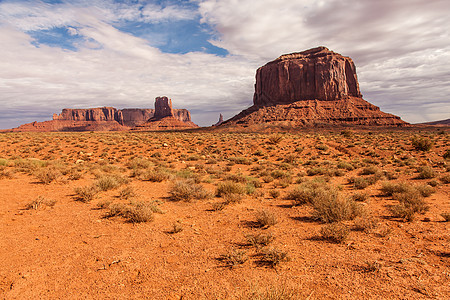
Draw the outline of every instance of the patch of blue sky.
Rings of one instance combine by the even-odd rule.
[[[58,47],[65,50],[77,51],[80,44],[85,42],[85,38],[75,33],[76,29],[71,27],[56,27],[46,30],[42,30],[32,31],[26,32],[35,40],[31,43],[38,48],[41,44],[53,47]]]
[[[147,40],[151,46],[155,47],[166,53],[170,53],[183,54],[191,52],[201,52],[208,53],[220,56],[224,56],[228,55],[228,51],[213,45],[208,41],[214,38],[214,34],[210,28],[206,25],[200,24],[198,20],[180,20],[178,21],[170,21],[151,24],[132,21],[127,21],[115,26],[119,30]]]

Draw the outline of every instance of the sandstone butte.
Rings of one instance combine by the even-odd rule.
[[[174,130],[195,128],[199,127],[191,121],[190,117],[190,113],[186,110],[187,114],[180,117],[179,113],[172,109],[172,101],[166,97],[157,97],[155,101],[155,111],[154,116],[144,123],[136,126],[131,130],[147,130],[151,131],[158,130]]]
[[[222,124],[226,126],[238,125],[245,127],[267,123],[289,125],[295,127],[325,125],[360,125],[403,126],[408,124],[397,116],[380,111],[379,107],[371,104],[363,99],[359,87],[355,66],[351,58],[343,56],[324,47],[319,47],[301,52],[283,55],[261,67],[257,71],[253,105]]]
[[[173,119],[172,123],[177,125],[169,126],[162,124],[160,128],[156,125],[151,128],[147,128],[147,130],[158,130],[194,128],[198,126],[191,121],[191,116],[189,111],[185,109],[172,109],[171,100],[164,100],[168,97],[157,97],[155,104],[155,109],[123,109],[119,110],[113,107],[109,107],[82,109],[63,109],[61,114],[53,114],[53,120],[50,121],[27,123],[11,130],[14,131],[35,131],[39,132],[58,131],[121,131],[133,129],[135,127],[141,125],[154,118],[160,119],[162,115],[166,115],[168,111],[166,106],[159,104],[165,101],[170,103],[170,108],[169,113]]]

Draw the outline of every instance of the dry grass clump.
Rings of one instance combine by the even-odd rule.
[[[323,239],[336,243],[342,243],[346,241],[348,237],[350,232],[346,225],[336,222],[338,223],[334,223],[326,225],[321,228],[320,233]]]
[[[424,137],[420,137],[416,136],[411,139],[412,146],[417,150],[420,151],[430,151],[434,143],[431,139]]]
[[[355,218],[354,223],[353,230],[359,231],[370,232],[374,230],[374,229],[378,227],[378,220],[374,217],[371,215],[368,215],[364,216]]]
[[[286,199],[294,201],[294,205],[301,205],[309,203],[313,203],[314,199],[323,197],[327,197],[324,195],[329,195],[331,198],[333,195],[337,195],[337,190],[333,187],[320,181],[314,181],[310,181],[304,182],[297,186],[292,190],[287,193]]]
[[[126,218],[127,222],[134,223],[151,222],[154,218],[153,213],[161,213],[160,208],[151,202],[132,202],[128,204],[118,203],[112,203],[108,205],[108,211],[104,217],[109,218],[119,216]]]
[[[95,185],[102,191],[106,191],[117,188],[118,187],[124,184],[128,183],[128,179],[125,178],[119,175],[114,174],[112,175],[100,175],[96,180]]]
[[[232,267],[234,267],[245,263],[248,259],[248,257],[245,251],[241,250],[232,249],[227,253],[222,255],[219,259],[220,261],[224,262],[227,266]]]
[[[449,184],[450,182],[450,173],[446,174],[445,174],[439,178],[441,182],[445,184]]]
[[[419,179],[430,179],[436,177],[436,173],[433,169],[432,167],[428,166],[422,166],[424,167],[419,167],[418,170],[419,173],[417,177]]]
[[[278,220],[276,216],[273,212],[268,211],[264,209],[259,211],[256,214],[256,224],[260,227],[269,227],[274,225],[278,223]]]
[[[41,209],[47,207],[53,207],[56,203],[58,201],[54,200],[45,198],[42,196],[38,196],[36,199],[26,204],[25,207],[28,210],[32,210],[30,209],[36,210]]]
[[[47,168],[44,168],[40,169],[35,172],[35,176],[38,180],[40,182],[44,184],[48,184],[52,182],[57,180],[58,178],[62,176],[62,174],[58,169],[51,167]]]
[[[136,196],[136,192],[134,191],[133,187],[129,186],[127,186],[119,192],[119,198],[126,200],[128,200],[128,199]]]
[[[313,216],[323,222],[328,223],[332,223],[347,220],[351,220],[358,216],[360,216],[364,213],[363,206],[350,199],[342,199],[335,194],[322,194],[321,197],[315,198],[312,204],[314,209]]]
[[[256,247],[261,247],[269,245],[274,239],[274,236],[270,233],[267,234],[263,233],[260,233],[256,234],[249,234],[245,236],[246,239],[248,244],[251,246]]]
[[[99,192],[99,188],[95,185],[89,185],[91,186],[78,187],[74,190],[77,195],[76,199],[79,201],[87,203],[91,201],[96,198]]]
[[[189,202],[195,199],[200,200],[207,199],[213,196],[209,191],[204,189],[202,185],[194,183],[192,180],[179,180],[174,182],[169,191],[170,197],[173,201],[185,201]]]
[[[424,200],[424,197],[420,191],[416,189],[410,189],[402,193],[394,193],[393,196],[394,199],[399,201],[399,204],[394,206],[390,207],[391,212],[394,217],[405,219],[407,221],[413,221],[417,213],[422,214],[426,212],[430,208]]]
[[[284,137],[282,135],[278,134],[274,134],[270,136],[269,135],[267,143],[272,145],[276,145],[283,140]]]
[[[222,197],[228,195],[235,194],[240,195],[244,195],[246,192],[246,186],[242,185],[242,184],[230,181],[219,182],[217,189],[216,190],[216,194],[218,197]]]
[[[280,195],[280,191],[275,189],[273,189],[269,191],[269,195],[274,199],[278,198]]]
[[[274,248],[270,248],[268,249],[264,249],[260,252],[261,258],[261,262],[270,265],[271,267],[275,267],[279,265],[280,263],[289,261],[290,259],[287,252]]]

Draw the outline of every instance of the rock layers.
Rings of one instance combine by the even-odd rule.
[[[135,127],[131,130],[175,130],[182,129],[197,128],[198,126],[191,121],[190,114],[187,110],[182,111],[175,111],[172,107],[172,101],[166,97],[157,97],[155,100],[155,111],[153,117],[146,122]]]
[[[179,125],[171,127],[184,128],[198,127],[191,120],[191,116],[189,111],[185,109],[172,109],[171,101],[165,97],[161,97],[168,100],[156,101],[155,105],[155,109],[123,109],[119,110],[113,107],[109,107],[82,109],[63,109],[61,114],[53,114],[53,120],[50,121],[27,123],[11,130],[16,131],[114,131],[119,131],[128,130],[141,125],[152,119],[157,115],[157,119],[165,118],[161,116],[173,118],[172,123]],[[167,129],[167,125],[161,128],[155,127],[152,129],[148,128],[148,130],[160,130]],[[167,101],[167,105],[164,105],[163,101]]]
[[[399,126],[407,124],[398,117],[381,111],[378,107],[369,103],[362,98],[358,83],[355,65],[349,57],[345,57],[324,47],[319,47],[302,52],[283,55],[258,69],[256,75],[255,93],[253,99],[254,105],[224,123],[228,125],[240,125],[247,126],[270,122],[286,122],[293,126],[312,126],[320,124],[345,124]]]

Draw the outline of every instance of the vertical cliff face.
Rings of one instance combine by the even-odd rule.
[[[254,105],[224,123],[229,125],[256,126],[266,123],[285,123],[295,127],[333,124],[399,126],[407,124],[398,117],[381,111],[378,107],[362,99],[357,78],[355,65],[351,59],[334,52],[324,47],[319,47],[305,51],[284,55],[273,61],[268,63],[257,70],[254,98]]]
[[[257,71],[254,98],[254,104],[260,106],[264,105],[285,104],[292,103],[301,100],[326,100],[330,101],[335,100],[342,99],[346,97],[362,97],[358,84],[355,65],[351,59],[329,50],[324,47],[318,47],[313,49],[301,52],[284,55],[260,68]]]
[[[163,96],[165,97],[157,97],[155,100],[155,109],[154,118],[160,119],[166,117],[173,117],[174,113],[172,107],[172,101],[167,97]]]
[[[54,114],[52,119],[55,120],[78,121],[115,121],[122,125],[123,125],[123,116],[122,112],[117,110],[116,108],[110,107],[101,107],[103,108],[80,109],[63,109],[60,115]]]

